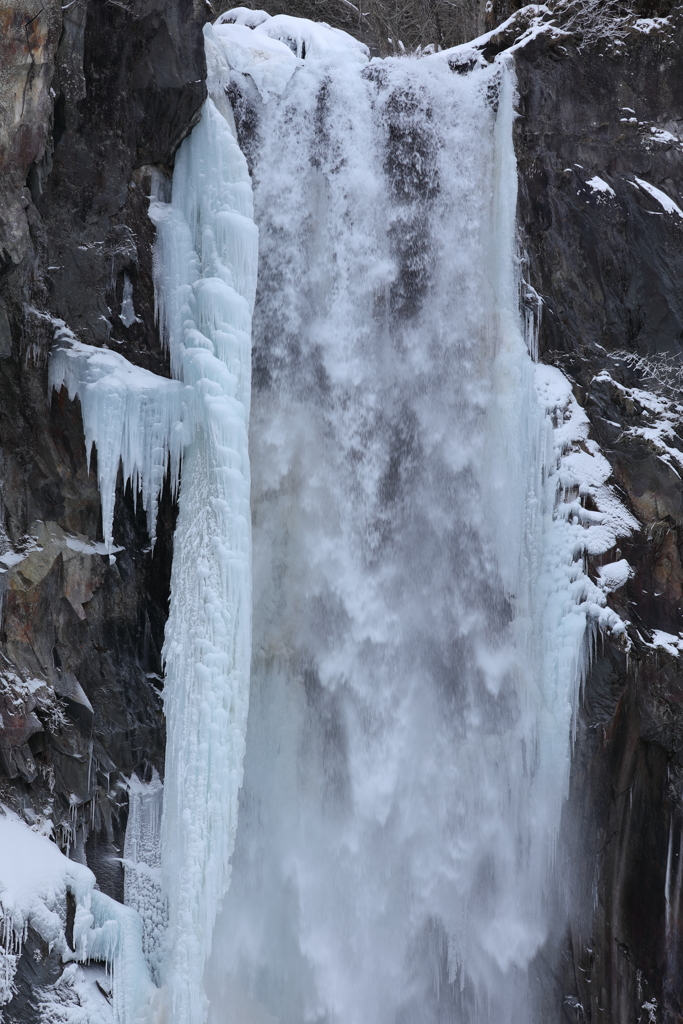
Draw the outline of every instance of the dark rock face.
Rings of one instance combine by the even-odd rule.
[[[575,383],[575,393],[591,420],[592,434],[611,463],[615,488],[642,526],[603,561],[626,557],[635,570],[632,579],[611,597],[612,606],[627,621],[632,647],[628,655],[604,638],[598,640],[586,683],[564,825],[566,901],[569,935],[550,972],[540,957],[538,973],[543,994],[540,1018],[550,1010],[555,1020],[563,1003],[566,1020],[613,1022],[679,1021],[683,1012],[683,949],[680,918],[683,863],[681,798],[683,731],[683,675],[676,647],[653,646],[656,629],[676,636],[683,625],[683,490],[675,453],[683,448],[683,431],[677,405],[678,377],[683,341],[683,218],[635,180],[646,181],[683,209],[683,8],[653,4],[639,16],[670,16],[668,23],[584,42],[579,38],[542,35],[516,55],[520,116],[516,128],[525,277],[542,299],[539,341],[540,359],[560,366]],[[669,417],[668,450],[646,428]],[[591,184],[597,175],[609,188]]]
[[[147,216],[150,177],[169,174],[177,147],[195,123],[206,94],[202,26],[207,16],[192,0],[131,0],[130,4],[80,0],[66,6],[46,1],[37,16],[26,0],[4,0],[0,6],[0,562],[3,604],[0,640],[0,800],[18,810],[29,823],[49,818],[61,849],[94,869],[100,889],[122,900],[122,847],[127,808],[126,778],[135,772],[143,778],[154,768],[163,774],[164,726],[161,702],[161,648],[168,603],[174,510],[169,492],[163,498],[156,546],[151,551],[143,513],[119,482],[115,529],[116,557],[103,556],[95,454],[88,470],[79,405],[64,393],[48,395],[47,365],[57,317],[64,320],[82,342],[115,348],[134,362],[167,376],[169,371],[154,320],[152,273],[153,228]],[[37,1020],[32,989],[55,978],[29,940],[15,980],[17,995],[3,1010],[8,1020]],[[121,317],[124,288],[131,288],[136,319]]]

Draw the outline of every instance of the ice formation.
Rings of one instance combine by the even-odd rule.
[[[169,907],[168,956],[164,968],[164,996],[168,1017],[176,1024],[199,1024],[206,1014],[201,975],[210,950],[215,916],[230,879],[230,861],[235,837],[248,704],[251,643],[251,552],[250,479],[247,431],[250,402],[250,328],[256,284],[258,234],[252,218],[251,186],[246,162],[228,122],[208,98],[201,120],[176,155],[171,204],[155,203],[150,212],[157,226],[157,297],[173,370],[188,386],[192,439],[184,451],[171,583],[171,603],[164,650],[166,668],[165,701],[167,736],[162,837],[162,877]]]
[[[125,327],[130,327],[134,322],[138,322],[139,318],[136,316],[133,301],[133,286],[131,281],[127,274],[124,274],[124,284],[121,308],[120,314],[120,318]]]
[[[114,1019],[122,1024],[139,1024],[145,1017],[154,989],[142,955],[140,918],[135,912],[95,889],[95,876],[87,867],[67,858],[49,838],[31,829],[12,811],[3,807],[0,816],[0,847],[3,851],[0,875],[0,1006],[11,999],[16,963],[29,927],[35,930],[50,947],[56,949],[64,962],[98,960],[111,964],[113,987],[112,992]],[[67,891],[73,896],[76,906],[72,935],[67,935],[65,910]],[[45,1003],[43,1019],[48,1023],[51,1017],[49,1000]]]
[[[65,385],[71,400],[78,396],[81,406],[88,459],[96,446],[98,481],[101,496],[103,537],[108,550],[113,550],[113,525],[115,490],[119,466],[123,466],[123,480],[131,482],[135,497],[140,493],[147,515],[150,538],[154,540],[158,503],[166,474],[169,468],[173,487],[177,491],[184,433],[182,424],[184,387],[179,381],[166,379],[132,364],[119,354],[78,342],[63,322],[57,320],[49,371],[50,386],[58,390]]]
[[[258,234],[252,218],[251,186],[246,164],[228,120],[208,98],[198,125],[177,153],[170,204],[153,197],[149,212],[157,227],[155,287],[163,338],[168,346],[173,380],[137,368],[116,353],[80,344],[63,323],[58,323],[50,371],[51,387],[65,386],[81,403],[88,452],[96,446],[105,542],[111,551],[114,498],[118,469],[141,495],[153,540],[158,501],[167,471],[176,489],[183,460],[164,657],[166,665],[165,702],[167,737],[161,852],[162,897],[156,885],[154,853],[140,832],[126,843],[126,893],[145,923],[144,941],[147,960],[162,985],[153,1012],[178,1024],[194,1024],[205,1018],[202,975],[219,903],[228,886],[246,727],[251,641],[251,562],[247,426],[250,400],[250,329],[256,282]],[[138,784],[131,782],[132,829],[138,829],[148,811]],[[218,76],[227,69],[214,42],[212,66]],[[169,925],[161,948],[158,934],[166,899]],[[223,92],[214,90],[218,104],[231,119]]]
[[[167,906],[162,887],[161,874],[161,849],[160,838],[163,803],[163,785],[155,769],[151,782],[145,784],[133,775],[128,784],[129,806],[125,837],[123,862],[124,868],[124,904],[138,911],[142,924],[142,950],[154,982],[159,985],[162,973],[165,932],[167,924]]]

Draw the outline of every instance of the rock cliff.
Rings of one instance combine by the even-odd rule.
[[[169,374],[155,323],[152,272],[153,227],[147,215],[150,175],[168,176],[176,148],[195,123],[206,94],[202,26],[206,16],[188,0],[148,0],[30,4],[25,0],[0,3],[0,580],[3,600],[0,646],[0,800],[19,811],[29,823],[52,822],[61,849],[94,869],[101,890],[123,899],[122,849],[127,810],[126,780],[134,772],[145,779],[155,767],[163,773],[164,743],[160,653],[168,602],[174,511],[169,493],[164,494],[156,544],[151,550],[144,513],[120,485],[117,500],[114,557],[103,554],[100,505],[93,454],[88,467],[79,405],[48,391],[47,362],[57,318],[65,320],[84,342],[113,347],[141,365]],[[17,996],[3,1009],[5,1021],[37,1021],[37,984],[53,979],[54,965],[37,935],[31,935],[16,978]],[[133,307],[122,306],[126,288]]]
[[[164,726],[159,692],[175,511],[169,492],[164,495],[156,544],[151,548],[142,511],[121,485],[117,498],[114,557],[103,553],[94,453],[88,465],[78,404],[47,392],[47,358],[59,318],[86,343],[108,345],[142,366],[169,374],[154,319],[149,182],[168,178],[177,146],[194,125],[206,92],[201,26],[216,13],[205,0],[74,0],[69,4],[0,0],[0,587],[3,603],[0,642],[0,798],[30,822],[51,821],[61,848],[92,867],[104,892],[122,898],[121,854],[127,809],[126,778],[163,770]],[[681,916],[683,873],[683,685],[679,633],[683,603],[683,406],[680,402],[683,302],[683,8],[670,0],[617,4],[563,3],[519,11],[515,0],[487,4],[489,34],[479,49],[487,61],[506,49],[513,52],[520,91],[515,136],[520,178],[519,217],[524,309],[537,324],[539,356],[567,373],[613,471],[613,482],[642,528],[604,561],[626,557],[634,572],[609,598],[629,627],[629,649],[596,636],[584,692],[560,854],[559,919],[566,923],[536,962],[539,1020],[614,1022],[679,1021],[683,1016]],[[7,1021],[38,1021],[34,987],[56,978],[59,968],[31,934],[17,977],[17,995],[3,1010]],[[316,3],[316,15],[354,31],[331,0]],[[310,14],[294,0],[277,9]]]
[[[683,8],[665,3],[643,5],[630,20],[599,23],[593,32],[541,33],[515,54],[520,97],[516,136],[520,175],[519,217],[529,313],[539,317],[539,355],[565,370],[591,422],[591,434],[611,463],[615,488],[640,523],[640,530],[607,559],[624,556],[633,568],[632,577],[611,595],[610,603],[629,625],[630,651],[596,637],[579,723],[564,839],[569,938],[550,980],[539,964],[546,995],[563,1001],[569,1021],[679,1021],[683,1012],[681,924],[683,683],[679,649],[683,595],[681,478],[683,439],[680,399],[683,303]]]

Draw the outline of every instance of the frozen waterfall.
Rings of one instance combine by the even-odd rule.
[[[180,497],[165,651],[168,740],[161,828],[161,784],[130,780],[131,822],[126,841],[126,899],[142,917],[141,945],[157,987],[147,1019],[174,1024],[464,1024],[531,1024],[527,970],[548,936],[555,845],[568,778],[573,724],[591,629],[624,630],[584,568],[584,555],[608,552],[633,524],[608,487],[609,470],[560,371],[533,363],[518,304],[513,70],[505,56],[467,72],[447,54],[369,61],[362,45],[340,32],[299,19],[236,8],[205,29],[210,95],[200,121],[178,152],[169,203],[154,196],[149,211],[157,227],[155,284],[162,332],[170,348],[172,381],[138,369],[116,354],[82,345],[60,323],[50,382],[80,396],[88,447],[97,446],[105,540],[111,552],[114,491],[120,461],[147,509],[151,538],[164,475],[169,470]],[[249,374],[253,308],[254,387]]]

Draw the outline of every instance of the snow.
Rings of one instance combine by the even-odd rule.
[[[367,48],[350,35],[328,25],[286,15],[270,16],[262,11],[250,11],[244,8],[234,8],[219,17],[212,28],[205,30],[207,37],[218,42],[229,65],[232,70],[250,75],[264,102],[281,95],[295,71],[303,65],[304,59],[332,63],[350,60],[365,63],[370,55]]]
[[[464,64],[475,58],[479,67],[484,67],[487,63],[480,55],[480,51],[497,36],[503,37],[508,30],[519,26],[520,34],[511,45],[496,57],[496,61],[505,62],[512,53],[523,48],[542,35],[546,35],[558,42],[567,39],[567,33],[546,19],[553,16],[551,10],[546,4],[530,4],[516,11],[495,28],[468,42],[440,51],[434,55],[434,59],[447,61],[456,64]]]
[[[322,61],[329,65],[340,60],[344,62],[351,61],[365,64],[369,58],[368,48],[349,34],[339,29],[331,28],[328,24],[312,22],[308,19],[279,14],[262,23],[254,30],[256,34],[263,34],[286,43],[295,52],[297,57]]]
[[[635,180],[640,187],[659,203],[665,212],[677,215],[683,219],[683,210],[664,192],[642,179],[635,177]]]
[[[113,975],[113,1017],[120,1024],[135,1024],[144,1012],[154,990],[141,953],[141,923],[138,914],[95,889],[95,876],[87,867],[65,857],[53,842],[24,823],[17,814],[1,807],[0,820],[0,905],[2,916],[2,928],[0,952],[0,1003],[11,999],[14,972],[27,927],[33,928],[50,947],[56,949],[65,963],[72,961],[104,960],[110,965]],[[67,891],[74,896],[76,905],[72,950],[68,945],[65,931]],[[75,964],[57,984],[64,984],[76,976],[77,968]],[[49,1021],[54,1015],[46,1005],[44,1020]],[[76,1019],[69,1015],[65,1019],[71,1023]]]
[[[596,193],[607,195],[613,198],[617,195],[610,185],[597,175],[585,183]]]
[[[638,19],[634,22],[633,26],[635,30],[648,35],[654,30],[661,30],[671,26],[670,18],[662,17],[653,17],[651,18],[644,18]]]
[[[104,555],[118,553],[126,549],[120,546],[109,547],[107,544],[98,542],[85,541],[77,537],[66,535],[65,542],[69,549],[82,554],[95,554]]]
[[[81,965],[74,963],[67,966],[55,983],[37,993],[37,1001],[41,1024],[112,1024],[112,982],[110,974],[99,965]]]
[[[663,144],[678,143],[679,139],[674,135],[672,133],[660,128],[653,126],[651,126],[650,130],[653,140]]]
[[[10,568],[19,563],[27,557],[28,551],[19,552],[9,551],[0,556],[0,563],[7,568]]]
[[[295,71],[302,63],[285,43],[271,38],[264,33],[258,33],[242,24],[220,24],[213,27],[213,35],[220,43],[231,67],[236,71],[250,74],[264,102],[268,101],[271,97],[281,95]]]
[[[683,452],[680,448],[679,426],[683,419],[683,406],[674,398],[667,398],[660,394],[635,387],[628,388],[613,379],[607,370],[604,370],[593,379],[608,383],[610,387],[618,390],[640,416],[643,422],[623,429],[623,436],[643,439],[655,454],[678,476],[683,478]]]
[[[626,559],[619,559],[619,560],[602,566],[598,568],[599,584],[606,592],[613,592],[623,587],[633,573],[633,571]]]
[[[236,7],[225,12],[214,22],[214,26],[219,26],[223,24],[233,24],[245,26],[251,29],[255,28],[269,20],[271,16],[266,12],[262,10],[253,10],[242,7]]]
[[[683,635],[677,636],[661,630],[652,630],[652,644],[645,644],[654,648],[661,648],[677,658],[683,649]]]

